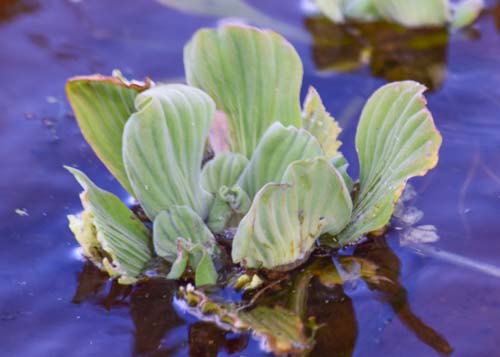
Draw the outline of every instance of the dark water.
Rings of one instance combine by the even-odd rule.
[[[0,5],[0,177],[0,356],[43,356],[216,355],[259,355],[258,345],[250,337],[227,333],[208,323],[198,322],[170,305],[174,283],[157,280],[131,289],[110,284],[97,272],[74,257],[75,242],[68,229],[65,215],[79,210],[78,185],[62,168],[62,164],[77,165],[105,189],[124,195],[82,139],[64,96],[64,81],[73,74],[108,73],[119,67],[127,77],[140,78],[149,75],[157,80],[175,80],[183,77],[182,46],[198,27],[216,25],[217,18],[182,14],[150,0],[45,0],[1,0]],[[435,225],[441,240],[426,246],[424,256],[399,243],[402,230],[392,229],[381,242],[366,244],[349,253],[373,262],[392,283],[384,285],[358,281],[327,291],[311,283],[310,312],[321,315],[326,327],[320,332],[315,355],[398,356],[423,356],[452,351],[458,356],[499,356],[500,320],[500,279],[496,270],[483,264],[500,265],[500,5],[492,2],[473,30],[447,35],[446,31],[417,35],[380,27],[378,32],[362,26],[346,32],[322,20],[305,19],[297,2],[259,0],[248,3],[287,24],[305,67],[304,89],[313,84],[321,94],[327,107],[343,125],[343,149],[356,172],[353,144],[356,123],[363,101],[386,80],[413,78],[427,83],[434,91],[428,94],[429,105],[444,139],[439,166],[426,177],[411,181],[419,195],[411,203],[426,214],[418,224]]]

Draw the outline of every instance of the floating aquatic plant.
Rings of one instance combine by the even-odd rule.
[[[342,23],[349,20],[358,21],[376,21],[381,20],[400,24],[407,27],[439,27],[448,25],[453,29],[464,27],[473,23],[479,15],[484,6],[483,0],[462,0],[457,3],[449,0],[421,0],[417,1],[411,0],[313,0],[322,13],[334,22],[338,23]]]
[[[111,77],[95,75],[71,78],[67,84],[67,93],[83,134],[98,156],[122,185],[137,201],[145,214],[142,221],[115,196],[98,188],[82,172],[69,168],[83,187],[82,202],[85,210],[79,215],[70,216],[70,225],[86,257],[124,284],[143,278],[161,260],[171,266],[166,278],[177,279],[194,272],[196,286],[216,284],[220,266],[227,260],[224,247],[218,244],[219,235],[230,237],[232,262],[246,268],[287,271],[304,262],[319,243],[336,248],[355,243],[364,235],[385,228],[393,212],[395,203],[409,178],[424,174],[436,165],[441,141],[423,95],[425,86],[412,81],[396,82],[383,86],[368,100],[362,112],[356,136],[356,145],[361,169],[359,180],[355,183],[347,172],[348,163],[340,151],[339,126],[325,108],[317,91],[311,88],[301,109],[299,98],[302,76],[302,64],[292,45],[275,32],[245,26],[225,25],[215,29],[204,29],[197,32],[185,47],[184,60],[188,85],[128,81],[117,74]],[[221,130],[229,149],[206,162],[204,158],[215,116],[227,124],[228,131]]]

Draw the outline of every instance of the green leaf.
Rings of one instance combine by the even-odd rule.
[[[213,205],[212,205],[207,223],[212,232],[217,233],[222,233],[227,226],[232,222],[239,221],[243,215],[247,213],[251,204],[251,200],[241,187],[235,185],[232,187],[222,186],[217,194]]]
[[[388,21],[398,23],[408,27],[441,26],[445,26],[448,22],[450,18],[450,8],[448,0],[421,0],[417,1],[401,0],[377,0],[373,2],[378,12],[382,18]]]
[[[128,192],[133,193],[123,165],[122,154],[122,135],[124,126],[131,114],[135,111],[134,100],[137,95],[151,86],[151,82],[146,79],[146,83],[130,82],[118,77],[109,77],[98,75],[73,77],[66,83],[66,93],[84,137],[99,158]]]
[[[197,287],[207,285],[212,285],[216,284],[217,280],[217,273],[214,265],[210,256],[206,251],[204,253],[196,269],[195,280],[195,284]]]
[[[442,139],[434,124],[432,116],[426,106],[426,101],[423,93],[426,88],[417,82],[405,81],[392,83],[382,87],[373,94],[364,107],[356,134],[356,146],[360,163],[360,187],[354,199],[354,207],[351,221],[338,237],[340,245],[354,242],[364,234],[383,228],[388,222],[394,209],[394,204],[398,199],[408,179],[414,176],[422,176],[438,163],[438,153]]]
[[[207,218],[212,195],[201,188],[200,183],[201,162],[211,122],[215,112],[215,107],[211,98],[198,89],[182,85],[162,85],[141,93],[136,100],[137,113],[133,114],[125,126],[123,144],[123,158],[128,176],[136,196],[148,216],[153,220],[159,212],[175,205],[185,205],[190,207],[203,219]]]
[[[318,158],[310,161],[297,161],[290,165],[283,177],[283,184],[267,184],[257,194],[248,213],[241,222],[233,241],[232,254],[233,261],[250,268],[287,269],[291,268],[308,257],[317,238],[325,232],[334,235],[341,231],[349,221],[351,215],[352,205],[351,198],[342,178],[335,168],[324,158]]]
[[[154,222],[153,231],[153,241],[156,254],[161,257],[170,262],[174,262],[178,254],[178,238],[182,238],[193,245],[199,244],[206,249],[209,253],[213,254],[217,251],[215,238],[199,216],[189,206],[172,206],[167,210],[163,211],[158,214]],[[192,247],[183,247],[188,250]]]
[[[340,153],[331,159],[331,163],[337,170],[341,175],[347,188],[349,192],[351,192],[353,187],[353,182],[351,178],[347,172],[347,169],[349,165],[347,161],[341,153]]]
[[[453,13],[451,23],[452,29],[459,29],[471,25],[477,18],[481,12],[485,5],[483,0],[462,0],[454,6]]]
[[[184,52],[184,62],[188,84],[204,89],[215,101],[218,109],[224,111],[228,118],[230,130],[231,151],[241,153],[249,159],[267,128],[275,121],[279,121],[286,125],[300,126],[301,119],[299,98],[303,72],[301,60],[292,45],[279,35],[269,30],[261,30],[247,26],[223,25],[216,30],[206,29],[198,31],[186,46]]]
[[[177,256],[173,263],[170,271],[167,276],[167,279],[173,279],[171,280],[179,279],[183,274],[187,267],[189,259],[189,252],[185,249],[180,240],[177,240]]]
[[[266,184],[270,182],[280,183],[284,172],[291,163],[297,160],[310,159],[323,155],[320,144],[308,131],[290,126],[286,128],[280,123],[276,122],[267,130],[256,150],[248,166],[238,181],[238,185],[252,198]]]
[[[342,23],[345,21],[343,3],[347,0],[315,0],[316,4],[321,12],[323,14],[331,20],[336,23]]]
[[[218,155],[212,160],[207,163],[203,168],[201,176],[201,186],[207,191],[213,194],[217,194],[222,186],[230,187],[235,185],[244,170],[248,164],[248,159],[244,156],[240,154],[228,152],[225,152]]]
[[[68,216],[71,228],[77,240],[82,246],[85,255],[95,263],[99,268],[104,269],[113,277],[118,277],[120,283],[127,284],[135,282],[142,271],[146,263],[151,257],[150,240],[149,231],[133,212],[114,195],[95,186],[85,174],[74,168],[66,167],[75,177],[84,189],[80,196],[84,210],[80,218],[76,216]]]
[[[310,87],[304,102],[304,106],[302,118],[302,124],[303,128],[310,132],[319,142],[323,151],[327,158],[332,158],[338,154],[338,149],[342,143],[336,139],[341,131],[341,129],[333,117],[327,112],[317,91],[312,87]]]
[[[355,20],[364,21],[375,21],[379,19],[379,15],[374,4],[377,0],[344,0],[343,12],[346,18]]]

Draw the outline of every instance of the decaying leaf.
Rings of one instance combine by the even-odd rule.
[[[70,223],[70,227],[83,249],[84,255],[100,268],[107,271],[113,277],[118,277],[121,284],[129,284],[135,282],[141,273],[147,261],[151,258],[150,235],[148,230],[138,218],[114,195],[95,186],[85,174],[73,168],[66,167],[75,177],[84,189],[80,197],[85,211],[79,216],[68,216]]]
[[[237,332],[251,332],[254,337],[261,342],[263,349],[268,352],[272,352],[278,355],[299,354],[308,351],[314,343],[313,339],[307,336],[305,326],[298,315],[280,306],[269,307],[265,306],[259,306],[250,310],[242,310],[234,303],[215,302],[201,292],[189,285],[180,288],[177,302],[183,304],[187,312],[205,321],[216,322],[220,327]]]
[[[293,125],[299,128],[301,119],[299,97],[303,71],[300,59],[294,48],[282,37],[274,32],[245,26],[225,25],[215,30],[205,29],[198,31],[186,46],[184,52],[184,62],[188,84],[201,88],[215,100],[218,109],[225,113],[229,122],[231,145],[231,150],[250,158],[267,128],[274,122],[278,121],[285,125]]]
[[[90,75],[70,78],[66,85],[66,93],[75,115],[80,128],[86,140],[99,158],[128,192],[134,194],[128,180],[122,160],[122,135],[124,127],[131,114],[135,111],[134,104],[135,97],[141,92],[151,87],[153,83],[148,79],[143,82],[127,81],[121,77],[115,76]]]
[[[158,213],[175,205],[185,205],[190,207],[203,219],[207,218],[213,196],[200,186],[201,165],[205,144],[216,107],[210,97],[198,89],[182,85],[161,85],[142,93],[136,99],[137,112],[133,114],[125,126],[123,142],[123,157],[126,171],[136,197],[151,220],[154,220]]]
[[[423,175],[437,164],[438,154],[442,139],[434,124],[432,116],[428,109],[423,94],[425,86],[412,81],[390,83],[376,91],[368,101],[363,110],[356,135],[356,149],[358,153],[360,165],[360,187],[354,198],[354,205],[351,223],[339,234],[337,243],[343,245],[355,241],[364,234],[380,229],[388,223],[396,202],[409,178]]]

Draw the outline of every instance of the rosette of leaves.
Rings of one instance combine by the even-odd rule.
[[[144,224],[114,196],[101,190],[78,173],[77,178],[86,190],[98,191],[101,199],[83,200],[84,211],[79,217],[71,216],[72,228],[86,255],[99,266],[114,266],[113,274],[127,277],[123,282],[140,278],[149,260],[159,257],[172,265],[167,278],[179,279],[188,268],[195,272],[196,285],[214,284],[217,280],[217,263],[220,251],[214,235],[227,231],[235,232],[231,248],[232,261],[247,268],[289,270],[307,259],[319,241],[335,247],[351,244],[367,233],[383,228],[388,222],[400,193],[409,177],[420,175],[435,166],[441,140],[423,96],[424,86],[412,81],[391,83],[381,88],[368,100],[360,119],[356,141],[362,171],[354,194],[353,181],[347,172],[348,164],[340,151],[339,126],[326,110],[318,93],[311,87],[301,108],[299,100],[302,78],[302,64],[293,46],[277,33],[245,26],[225,25],[215,29],[204,29],[197,32],[185,47],[184,60],[188,85],[177,84],[159,85],[133,83],[119,77],[78,77],[67,82],[67,91],[78,122],[89,144],[118,180],[139,203],[151,223]],[[203,165],[203,155],[216,110],[227,123],[228,151],[216,153],[215,157]]]
[[[313,0],[323,14],[334,22],[338,23],[342,23],[349,20],[358,21],[386,21],[400,24],[407,27],[440,27],[449,26],[453,29],[465,27],[473,23],[479,15],[484,6],[484,0],[462,0],[458,2],[453,2],[449,0],[421,0],[417,1],[411,0]]]

